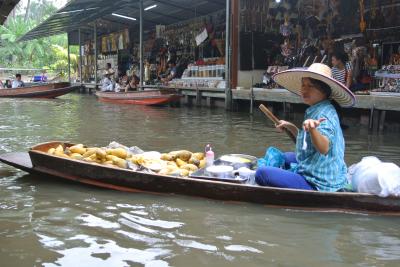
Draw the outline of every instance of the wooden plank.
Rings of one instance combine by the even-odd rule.
[[[390,96],[383,96],[361,95],[356,95],[356,105],[352,108],[363,109],[370,109],[373,107],[378,110],[383,110],[400,111],[400,97]],[[268,89],[262,89],[254,88],[254,98],[259,101],[287,103],[298,104],[303,103],[300,97],[288,91],[277,90],[277,91],[272,90]],[[249,89],[239,90],[233,89],[232,92],[234,99],[250,100],[251,96],[251,93]]]

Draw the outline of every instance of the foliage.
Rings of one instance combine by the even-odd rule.
[[[24,19],[26,11],[8,18],[5,25],[0,26],[0,61],[1,67],[26,68],[49,68],[55,70],[62,70],[66,71],[68,67],[67,38],[66,34],[39,39],[26,42],[17,42],[18,39],[56,11],[56,9],[50,1],[44,0],[31,1],[26,20]],[[76,70],[77,60],[77,54],[71,54],[72,71]]]

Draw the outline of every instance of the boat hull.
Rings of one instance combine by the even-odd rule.
[[[54,83],[52,84],[48,84],[28,87],[8,89],[0,89],[0,97],[24,98],[53,98],[72,92],[78,88],[75,86],[71,86],[70,83]]]
[[[35,146],[29,153],[5,154],[0,156],[0,161],[33,174],[47,175],[102,187],[129,192],[147,192],[171,194],[178,194],[201,197],[219,200],[256,203],[271,206],[292,207],[302,209],[341,211],[355,211],[395,215],[400,215],[400,198],[392,197],[382,198],[371,194],[353,193],[336,193],[264,187],[242,184],[238,184],[221,181],[212,181],[193,178],[183,178],[171,176],[164,176],[105,166],[71,159],[67,159],[47,154],[45,151],[52,147],[56,147],[61,142],[53,142]]]
[[[134,92],[96,92],[96,96],[98,97],[99,101],[106,102],[121,104],[149,105],[163,105],[179,101],[181,96],[172,90],[166,90],[161,90],[138,91]]]

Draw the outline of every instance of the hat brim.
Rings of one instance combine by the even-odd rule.
[[[328,76],[304,69],[290,69],[292,70],[283,71],[274,75],[273,78],[275,82],[282,86],[286,89],[300,96],[300,91],[302,84],[302,78],[311,78],[319,80],[327,84],[331,88],[332,92],[330,98],[335,100],[340,106],[345,107],[351,107],[355,105],[356,99],[353,93],[343,84]]]

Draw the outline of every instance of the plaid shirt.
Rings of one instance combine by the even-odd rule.
[[[311,119],[317,120],[321,118],[327,119],[321,123],[317,129],[323,135],[329,139],[329,151],[325,156],[317,151],[312,143],[310,133],[306,135],[307,148],[303,151],[303,140],[305,132],[302,128],[297,136],[296,149],[296,156],[298,163],[296,172],[305,177],[307,181],[320,191],[326,191],[333,192],[345,187],[347,181],[346,177],[347,169],[344,159],[345,144],[338,116],[335,109],[328,99],[309,107],[306,111],[304,120]]]

